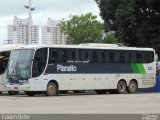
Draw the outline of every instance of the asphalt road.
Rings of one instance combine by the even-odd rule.
[[[160,113],[160,93],[149,93],[129,94],[122,94],[124,95],[116,94],[111,94],[99,95],[91,93],[86,93],[88,94],[68,94],[64,95],[64,94],[56,96],[51,97],[47,97],[43,95],[37,95],[33,97],[29,97],[26,95],[9,96],[7,95],[0,95],[0,113],[23,113],[27,114],[31,113],[34,114],[54,114],[58,113],[63,114],[84,114],[111,114],[109,113],[116,114],[134,114],[139,113],[137,114],[150,113]]]

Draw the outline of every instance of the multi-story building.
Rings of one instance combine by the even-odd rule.
[[[29,22],[28,18],[24,19],[21,19],[16,16],[15,16],[13,20],[13,24],[12,25],[8,25],[8,40],[11,40],[13,44],[27,44],[29,43],[28,38],[28,20]],[[31,22],[31,44],[38,44],[39,42],[39,27],[35,25],[33,25],[33,19]]]
[[[64,19],[56,21],[57,20],[51,20],[53,19],[49,18],[48,17],[47,26],[42,27],[41,32],[42,38],[41,36],[42,40],[42,44],[60,44],[58,45],[62,44],[66,44],[66,38],[64,34],[62,33],[58,24],[64,20]]]

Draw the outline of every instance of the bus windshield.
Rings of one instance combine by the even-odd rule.
[[[25,49],[21,50],[13,50],[11,53],[8,67],[7,78],[10,79],[16,79],[14,80],[21,79],[27,79],[31,77],[31,66],[34,50],[32,49]]]

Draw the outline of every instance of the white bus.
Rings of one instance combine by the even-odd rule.
[[[66,92],[71,90],[75,91],[90,90],[95,90],[99,94],[104,94],[107,92],[117,92],[121,94],[127,93],[136,93],[137,88],[146,88],[155,86],[156,66],[155,51],[151,48],[143,48],[121,47],[116,46],[118,45],[98,44],[82,44],[80,45],[44,45],[30,46],[26,46],[22,48],[13,50],[10,57],[9,62],[7,76],[9,82],[7,85],[7,89],[10,91],[24,91],[27,95],[32,96],[39,92],[44,92],[46,95],[51,96],[58,94],[60,92]]]
[[[14,44],[10,45],[12,44],[8,44],[4,45],[1,45],[0,48],[0,93],[5,92],[7,91],[7,87],[6,86],[7,82],[6,73],[6,69],[8,62],[8,61],[10,54],[11,50],[13,50],[13,49],[18,47],[19,45]],[[18,91],[8,91],[9,95],[14,95],[18,94]]]

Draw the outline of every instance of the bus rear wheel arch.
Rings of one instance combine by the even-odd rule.
[[[137,80],[131,80],[129,83],[128,87],[127,88],[128,93],[134,94],[135,93],[136,93],[138,88],[138,84]]]
[[[47,88],[46,93],[45,91],[46,96],[55,96],[57,94],[58,90],[58,83],[54,81],[50,81],[47,86]]]
[[[125,94],[127,90],[127,84],[125,80],[120,80],[117,85],[117,92],[120,94]]]

